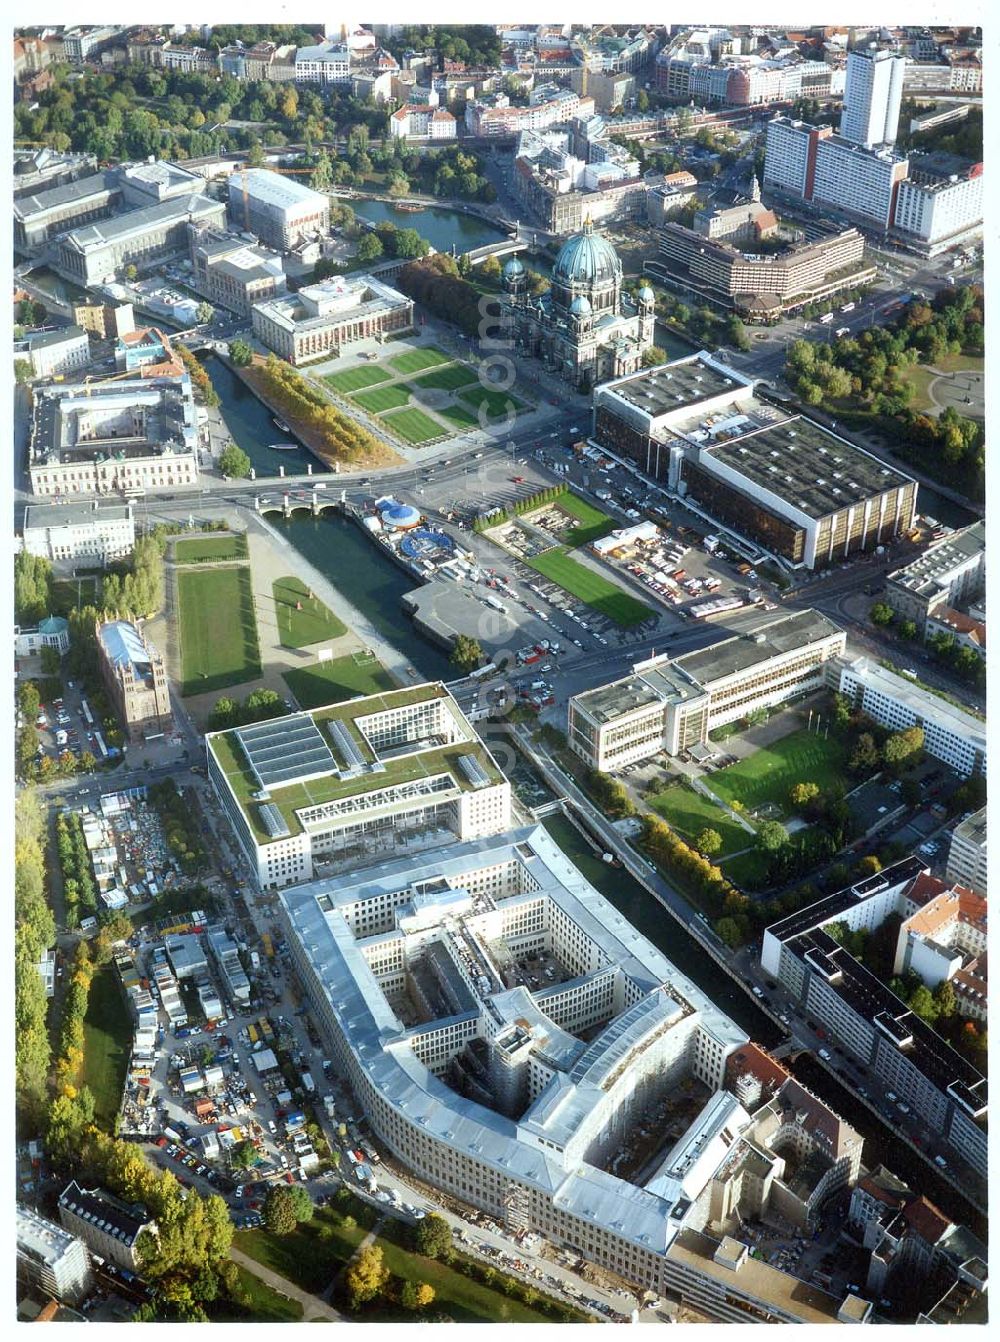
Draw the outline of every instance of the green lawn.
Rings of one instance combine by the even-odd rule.
[[[555,501],[556,507],[571,516],[577,523],[565,536],[566,543],[574,548],[590,543],[614,530],[616,523],[611,517],[575,494],[568,492]]]
[[[410,399],[408,390],[405,385],[397,384],[391,384],[368,391],[355,394],[350,398],[364,410],[375,413],[408,405]]]
[[[456,363],[445,367],[441,367],[412,380],[411,385],[421,388],[429,388],[451,390],[468,385],[477,381],[478,377],[476,370],[463,363]]]
[[[441,436],[446,432],[445,427],[422,410],[414,407],[395,411],[382,416],[383,422],[394,432],[411,443],[422,443]]]
[[[248,554],[247,538],[244,532],[239,534],[209,535],[179,539],[175,542],[173,558],[175,563],[183,565],[209,561],[219,561],[245,559]]]
[[[750,812],[768,801],[787,810],[789,789],[797,782],[815,782],[823,789],[848,782],[844,773],[844,748],[840,740],[824,738],[801,728],[757,751],[746,759],[708,776],[705,781],[712,790],[727,802],[740,801]]]
[[[182,661],[182,694],[187,695],[212,691],[259,678],[261,666],[249,567],[183,569],[178,575],[178,619]]]
[[[54,579],[51,583],[51,613],[65,617],[73,610],[88,604],[99,604],[100,586],[97,578],[93,576],[86,576],[78,579]]]
[[[327,639],[337,638],[347,632],[346,627],[317,597],[311,596],[308,586],[299,578],[290,576],[274,581],[273,592],[281,645],[286,647],[299,648]],[[295,608],[301,604],[301,611]]]
[[[718,832],[723,842],[720,856],[754,845],[754,835],[747,832],[712,801],[682,784],[678,783],[659,795],[648,799],[649,804],[683,839],[692,844],[702,830],[709,826]]]
[[[619,625],[627,627],[639,624],[654,614],[648,607],[602,576],[585,567],[570,556],[566,547],[555,547],[527,561],[531,567]]]
[[[480,427],[478,416],[462,406],[456,405],[444,408],[438,412],[451,423],[460,428],[476,428]]]
[[[238,1305],[229,1300],[213,1302],[207,1309],[211,1323],[233,1323],[298,1322],[302,1320],[303,1308],[300,1302],[292,1300],[270,1286],[240,1264],[236,1264],[239,1285],[246,1299],[245,1305]]]
[[[362,1224],[349,1229],[335,1223],[329,1212],[320,1208],[311,1220],[287,1236],[277,1236],[263,1230],[236,1233],[233,1240],[234,1246],[259,1263],[283,1276],[306,1291],[320,1293],[325,1290],[338,1270],[351,1256],[367,1233]],[[330,1235],[326,1240],[320,1237],[321,1228]]]
[[[491,419],[505,418],[511,410],[515,412],[526,407],[527,403],[513,396],[507,391],[495,390],[480,385],[458,393],[459,399],[469,405],[478,414],[481,407],[485,404],[487,417]]]
[[[323,663],[315,663],[308,667],[297,668],[284,672],[284,678],[296,700],[304,708],[313,708],[342,701],[363,694],[370,694],[394,688],[393,680],[378,661],[359,664],[351,654]]]
[[[416,348],[395,356],[388,361],[392,368],[403,374],[412,374],[435,366],[452,362],[452,357],[435,346],[427,346],[422,348]]]
[[[115,966],[112,962],[96,972],[92,980],[84,1024],[84,1059],[81,1079],[94,1094],[96,1120],[101,1127],[110,1131],[120,1106],[132,1039],[131,1023],[125,1005]]]
[[[338,373],[326,375],[322,380],[334,391],[344,395],[388,380],[390,376],[388,371],[378,367],[360,366]]]

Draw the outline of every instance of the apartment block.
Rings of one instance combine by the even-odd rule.
[[[34,377],[39,378],[71,373],[89,365],[91,361],[90,344],[87,332],[75,325],[48,331],[31,332],[23,338],[14,342],[14,361],[22,360],[28,363]]]
[[[16,1263],[18,1280],[60,1302],[75,1304],[89,1294],[93,1285],[90,1256],[82,1239],[41,1216],[32,1208],[18,1204],[16,1210]]]
[[[444,686],[429,684],[206,736],[209,778],[262,887],[271,889],[311,878],[316,870],[379,860],[453,837],[467,839],[496,834],[510,823],[510,786]]]
[[[866,657],[861,656],[842,663],[837,670],[839,691],[855,706],[860,708],[877,722],[895,732],[917,725],[924,730],[924,751],[962,776],[986,773],[986,725],[984,719],[976,717],[930,690],[922,688],[912,680],[886,668]]]
[[[949,881],[963,886],[984,897],[987,893],[986,806],[961,821],[953,830],[947,861],[946,874]]]
[[[843,108],[840,125],[840,137],[867,148],[894,143],[896,139],[906,63],[906,59],[887,48],[857,48],[848,53]]]
[[[635,665],[631,676],[571,697],[568,706],[568,743],[590,767],[606,772],[665,753],[679,756],[706,744],[710,730],[747,715],[756,708],[771,706],[823,686],[826,663],[846,649],[846,634],[819,612],[808,610],[763,621],[739,635],[728,635],[703,649],[672,658],[664,654]]]
[[[893,229],[908,243],[925,255],[932,256],[982,231],[985,188],[982,163],[966,164],[954,161],[937,161],[938,156],[912,154],[909,161],[909,177],[899,185]]]

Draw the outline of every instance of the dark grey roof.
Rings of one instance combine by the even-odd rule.
[[[841,632],[838,626],[819,611],[811,609],[780,616],[768,623],[758,626],[747,633],[677,657],[674,664],[699,684],[705,686],[778,655],[808,646]]]
[[[74,1179],[60,1194],[59,1205],[99,1229],[117,1239],[127,1246],[133,1246],[140,1234],[153,1220],[139,1203],[127,1206],[102,1189],[82,1189]]]

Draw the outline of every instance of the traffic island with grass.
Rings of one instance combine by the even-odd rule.
[[[326,606],[300,578],[289,576],[275,580],[272,587],[280,642],[282,647],[299,648],[328,639],[339,638],[347,632],[347,627]]]
[[[186,696],[208,692],[258,679],[262,672],[249,566],[184,569],[177,574],[178,618],[182,676],[182,694]]]

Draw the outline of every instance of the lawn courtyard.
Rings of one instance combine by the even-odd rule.
[[[783,814],[789,809],[789,790],[798,782],[815,782],[823,791],[837,785],[849,786],[845,770],[845,747],[839,739],[826,737],[799,728],[786,736],[756,750],[747,758],[707,776],[704,781],[716,795],[729,804],[740,802],[749,814],[769,804]]]
[[[716,829],[722,840],[722,847],[714,861],[755,844],[755,834],[749,832],[731,818],[725,810],[710,799],[681,783],[677,783],[660,794],[647,798],[649,806],[669,824],[689,845],[694,846],[696,840],[705,828]]]
[[[189,695],[208,692],[256,679],[262,674],[249,566],[184,568],[177,575],[179,640],[181,654],[182,694]]]

